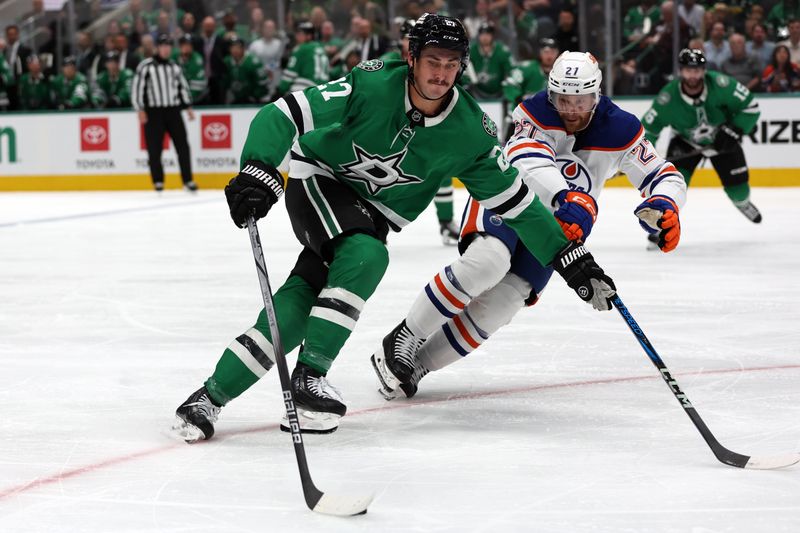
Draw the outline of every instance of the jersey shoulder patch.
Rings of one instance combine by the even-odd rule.
[[[671,100],[671,95],[668,91],[664,90],[662,90],[658,95],[656,99],[656,102],[661,105],[664,106],[668,105]]]
[[[379,59],[364,60],[357,64],[357,68],[368,72],[372,72],[377,71],[382,69],[384,65],[383,61]]]
[[[482,120],[483,127],[487,134],[492,137],[497,138],[497,126],[495,122],[489,117],[489,115],[484,112]]]
[[[714,77],[715,82],[719,87],[724,88],[729,86],[731,82],[730,78],[726,75],[721,73],[717,73]]]
[[[519,107],[533,122],[538,128],[545,130],[564,130],[563,124],[556,110],[549,103],[546,91],[541,91],[520,103]]]
[[[630,148],[633,143],[643,131],[641,123],[637,117],[621,109],[606,96],[601,96],[601,100],[597,107],[595,114],[588,128],[576,141],[575,150],[621,151]]]

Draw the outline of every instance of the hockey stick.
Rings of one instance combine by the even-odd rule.
[[[758,469],[775,469],[789,466],[800,462],[800,454],[797,453],[766,457],[754,457],[738,454],[726,448],[719,443],[673,377],[642,330],[623,303],[618,294],[611,301],[625,321],[648,356],[659,371],[662,377],[719,461],[725,464],[741,468]]]
[[[354,497],[350,496],[333,495],[320,491],[315,485],[310,474],[299,423],[285,355],[278,328],[268,276],[259,234],[254,218],[250,216],[247,220],[247,226],[260,284],[277,366],[283,393],[283,397],[306,503],[311,510],[320,513],[341,516],[348,516],[364,514],[374,495]]]

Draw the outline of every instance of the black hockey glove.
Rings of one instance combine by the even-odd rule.
[[[742,137],[742,130],[731,124],[724,123],[719,126],[713,142],[713,148],[719,153],[728,153],[734,151],[740,144]]]
[[[247,218],[251,213],[257,219],[264,217],[272,206],[277,202],[284,192],[282,175],[276,168],[265,164],[259,161],[247,160],[238,175],[232,179],[225,188],[225,193],[230,210],[231,217],[236,225],[240,227],[245,227]]]
[[[553,262],[553,267],[565,280],[569,287],[573,289],[583,301],[590,303],[597,311],[610,310],[612,306],[610,301],[616,293],[614,282],[595,262],[593,258],[581,241],[572,241],[557,254]]]

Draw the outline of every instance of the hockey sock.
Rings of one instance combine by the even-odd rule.
[[[724,190],[726,194],[733,203],[739,203],[744,202],[748,200],[750,196],[750,188],[749,183],[745,182],[745,183],[734,185],[728,186],[724,186]]]
[[[453,220],[454,213],[453,202],[453,193],[452,178],[448,178],[443,180],[435,196],[434,201],[438,219],[441,222],[449,222]]]
[[[310,311],[304,348],[298,360],[322,373],[327,373],[336,357],[353,330],[366,300],[372,295],[385,272],[389,261],[388,252],[384,244],[374,237],[364,234],[355,234],[341,238],[336,246],[333,259],[330,264],[327,286],[320,292]]]
[[[266,312],[262,309],[254,326],[232,341],[226,349],[217,364],[213,375],[206,381],[205,385],[212,399],[220,405],[224,405],[241,394],[267,373],[274,364],[275,360]],[[298,346],[303,339],[310,310],[317,296],[316,292],[301,277],[293,275],[289,277],[280,289],[273,296],[276,316],[285,353],[289,352]]]
[[[413,304],[406,318],[406,324],[414,335],[420,338],[426,338],[448,320],[463,310],[473,296],[480,294],[497,283],[510,269],[510,252],[503,242],[492,236],[477,236],[461,257],[438,273],[425,287]]]

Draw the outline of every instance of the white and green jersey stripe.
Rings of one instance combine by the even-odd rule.
[[[515,169],[506,162],[496,137],[496,126],[467,93],[457,87],[443,110],[435,117],[424,117],[411,104],[408,92],[408,68],[405,62],[372,60],[362,63],[344,78],[289,94],[260,110],[251,124],[241,161],[258,160],[277,167],[291,150],[290,180],[331,179],[344,183],[383,214],[396,231],[414,220],[434,198],[443,179],[458,176],[474,198],[497,213],[518,232],[524,244],[546,265],[567,242],[555,220],[523,182]],[[315,182],[303,183],[310,197],[314,196]]]

